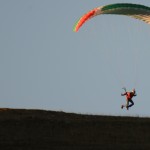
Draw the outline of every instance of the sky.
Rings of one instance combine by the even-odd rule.
[[[144,0],[83,0],[85,1],[78,0],[74,1],[66,0],[6,0],[0,0],[0,7],[0,58],[0,107],[7,108],[42,109],[87,114],[127,116],[150,116],[149,108],[150,104],[149,92],[150,88],[150,72],[149,68],[150,60],[149,42],[150,36],[150,25],[138,20],[123,16],[109,15],[98,16],[87,22],[77,33],[73,32],[73,27],[76,21],[86,12],[96,7],[113,3],[136,3],[150,6],[150,0]],[[136,104],[128,111],[121,109],[121,105],[126,103],[125,98],[120,96],[123,91],[123,86],[129,90],[136,89],[138,95],[133,100]]]

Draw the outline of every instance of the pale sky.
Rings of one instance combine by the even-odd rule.
[[[0,26],[0,72],[0,107],[34,109],[41,109],[90,114],[107,115],[150,116],[149,108],[150,104],[149,92],[150,88],[149,80],[150,74],[149,66],[150,62],[150,51],[149,47],[150,31],[150,25],[138,20],[123,16],[109,15],[105,15],[96,17],[85,24],[78,33],[74,33],[72,29],[78,18],[91,9],[103,5],[121,2],[128,3],[135,3],[150,6],[150,0],[144,0],[84,0],[85,1],[77,0],[75,1],[66,0],[0,0],[0,17],[1,21]],[[124,86],[129,90],[136,88],[138,96],[133,99],[135,105],[128,111],[120,109],[121,105],[125,103],[125,97],[120,96]]]

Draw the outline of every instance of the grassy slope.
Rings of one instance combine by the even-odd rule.
[[[90,115],[82,115],[69,113],[49,111],[35,110],[11,109],[0,109],[0,148],[3,150],[7,149],[24,150],[60,150],[92,150],[96,149],[109,150],[126,150],[130,149],[134,150],[144,149],[150,150],[150,118],[126,117],[98,116]]]

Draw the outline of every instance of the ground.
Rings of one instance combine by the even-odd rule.
[[[7,109],[2,108],[4,109],[0,109],[0,146],[2,150],[60,150],[101,150],[130,150],[128,149],[137,150],[150,150],[150,118],[129,117],[88,115],[61,112],[51,111],[37,110],[15,109]]]

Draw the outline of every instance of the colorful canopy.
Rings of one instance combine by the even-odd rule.
[[[142,5],[138,4],[124,3],[119,3],[115,4],[112,4],[104,6],[102,6],[95,8],[88,12],[79,19],[74,26],[74,31],[77,32],[84,23],[90,19],[98,15],[104,14],[108,14],[123,15],[131,17],[137,19],[141,20],[149,24],[150,24],[150,7],[149,7]]]

